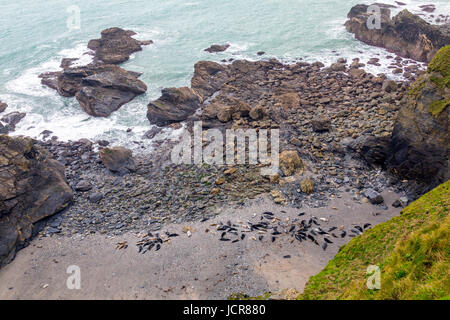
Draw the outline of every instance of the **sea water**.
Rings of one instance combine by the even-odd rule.
[[[13,135],[25,135],[40,139],[42,131],[49,130],[61,140],[76,140],[81,138],[98,139],[107,139],[118,145],[134,146],[133,141],[141,141],[142,135],[152,127],[146,117],[147,103],[158,98],[163,87],[189,86],[195,63],[200,60],[245,59],[251,60],[276,58],[289,63],[300,57],[308,62],[321,61],[327,65],[342,57],[350,59],[357,57],[365,64],[370,57],[378,57],[382,65],[378,67],[367,65],[366,70],[375,74],[384,72],[393,78],[397,77],[389,73],[386,50],[365,45],[346,32],[344,25],[347,13],[353,5],[366,2],[362,0],[186,0],[114,0],[102,1],[80,0],[40,0],[36,1],[20,0],[10,1],[0,0],[0,99],[10,105],[6,112],[18,111],[26,112],[27,116],[19,123]],[[82,65],[91,62],[91,56],[86,54],[88,40],[100,37],[100,31],[110,27],[119,27],[137,32],[136,38],[140,40],[153,39],[154,44],[144,47],[143,51],[133,54],[130,60],[120,66],[126,69],[143,73],[140,79],[148,85],[147,93],[137,97],[107,118],[94,118],[85,113],[74,98],[65,98],[41,84],[38,75],[43,72],[60,70],[59,66],[62,58],[80,58],[78,64]],[[215,54],[206,53],[204,49],[215,43],[232,45],[227,51]],[[450,13],[450,1],[432,1],[437,9],[434,15]],[[407,8],[416,13],[420,12],[418,6],[430,1],[401,0],[408,4]],[[256,54],[260,51],[267,52],[262,58]],[[395,1],[382,1],[389,4]]]

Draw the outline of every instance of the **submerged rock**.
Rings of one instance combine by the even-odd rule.
[[[411,13],[405,9],[391,19],[390,16],[390,9],[385,7],[381,7],[381,29],[368,29],[367,25],[367,21],[371,14],[367,12],[368,5],[360,4],[352,7],[347,16],[349,18],[345,24],[347,31],[353,33],[357,39],[370,45],[381,47],[391,50],[401,56],[425,62],[429,62],[435,53],[442,47],[450,42],[450,34],[446,31],[445,27],[430,24],[418,16]]]
[[[33,140],[28,138],[14,138],[6,136],[0,136],[0,182],[0,266],[5,265],[13,259],[17,250],[27,244],[28,239],[32,236],[33,224],[64,209],[71,201],[73,196],[72,192],[66,181],[64,174],[64,167],[54,160],[50,156],[43,148],[37,146]]]
[[[230,46],[229,44],[220,45],[216,44],[213,44],[208,48],[203,51],[205,51],[210,53],[214,53],[226,51]]]

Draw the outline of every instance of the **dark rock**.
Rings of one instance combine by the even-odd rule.
[[[151,123],[160,126],[167,125],[171,123],[183,121],[193,114],[200,107],[201,99],[195,90],[185,87],[182,88],[167,88],[162,90],[162,95],[159,99],[152,102],[148,105],[147,117]]]
[[[103,30],[101,39],[91,40],[88,47],[95,51],[95,56],[94,63],[86,66],[75,67],[71,67],[73,59],[62,60],[63,71],[44,73],[40,75],[41,83],[58,91],[61,96],[68,97],[76,97],[84,111],[93,116],[98,117],[106,117],[119,108],[133,99],[138,95],[145,93],[147,89],[146,85],[141,81],[137,79],[141,74],[139,73],[125,70],[115,65],[129,59],[131,53],[141,50],[142,45],[150,43],[136,40],[130,37],[135,33],[117,28]]]
[[[364,192],[364,196],[368,198],[369,201],[373,204],[380,204],[384,202],[384,200],[380,193],[379,193],[373,189],[369,189]]]
[[[0,125],[0,134],[7,134],[9,131],[8,127],[4,126],[1,122]]]
[[[88,181],[82,180],[76,184],[75,189],[77,191],[84,192],[88,191],[92,189],[92,186]]]
[[[364,159],[370,164],[383,165],[387,158],[390,153],[391,142],[389,137],[377,137],[369,135],[364,135],[347,143],[347,147],[351,149],[360,154],[360,156]]]
[[[258,54],[256,55],[261,56],[265,54],[265,52],[264,51],[260,51],[256,53]]]
[[[153,139],[160,131],[161,133],[162,128],[158,127],[153,127],[153,128],[149,130],[144,134],[143,139]]]
[[[108,146],[110,143],[109,141],[105,140],[101,140],[97,141],[97,144],[104,147]]]
[[[101,39],[94,39],[89,41],[88,46],[91,50],[95,51],[95,62],[102,62],[106,64],[119,64],[128,60],[132,53],[142,50],[142,46],[153,43],[151,40],[147,41],[139,41],[131,37],[136,34],[129,30],[125,30],[115,27],[101,31]]]
[[[381,30],[370,30],[367,26],[367,20],[372,14],[367,12],[368,5],[359,4],[351,8],[349,14],[347,15],[348,19],[345,25],[348,31],[355,34],[357,39],[371,45],[385,48],[394,52],[404,57],[425,62],[429,62],[434,54],[442,47],[450,42],[450,34],[442,27],[429,24],[418,16],[411,13],[405,9],[391,19],[389,9],[385,7],[381,7]]]
[[[313,130],[313,131],[318,132],[322,132],[329,131],[331,126],[331,121],[329,118],[325,117],[320,117],[313,119],[311,122]]]
[[[401,207],[402,205],[401,203],[398,199],[394,201],[392,205],[392,207],[397,208]]]
[[[136,166],[132,155],[132,151],[128,149],[121,147],[115,147],[113,148],[104,148],[100,150],[99,154],[102,162],[106,168],[113,172],[120,172],[120,173],[128,171],[136,171]]]
[[[26,113],[16,112],[12,112],[8,114],[7,114],[0,119],[0,120],[9,125],[13,128],[26,116]]]
[[[205,51],[210,53],[214,53],[226,51],[230,46],[229,44],[219,45],[215,44],[213,45],[212,45],[208,48],[203,51]]]
[[[102,193],[94,193],[89,196],[89,201],[92,203],[97,203],[102,200],[104,196],[103,195]]]
[[[4,265],[13,259],[18,248],[25,246],[32,235],[33,224],[62,210],[71,202],[73,195],[64,175],[64,168],[50,157],[49,153],[42,148],[36,145],[34,141],[28,138],[14,138],[6,136],[0,136],[0,184],[0,266]]]
[[[225,67],[217,63],[210,61],[201,61],[196,63],[194,69],[194,75],[191,81],[191,88],[195,90],[204,100],[211,96],[228,81],[228,74]]]

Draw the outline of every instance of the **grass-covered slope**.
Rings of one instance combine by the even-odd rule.
[[[334,259],[330,261],[323,271],[310,279],[300,299],[450,299],[450,221],[449,214],[450,192],[450,180],[426,194],[403,210],[401,215],[377,226],[351,241],[341,249]],[[370,275],[365,274],[369,265],[378,265],[381,270],[381,290],[369,290],[366,285],[367,279]]]

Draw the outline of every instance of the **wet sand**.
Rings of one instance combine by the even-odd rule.
[[[261,241],[252,239],[249,235],[242,241],[235,243],[219,241],[220,235],[210,224],[217,222],[257,221],[262,211],[271,211],[282,220],[296,218],[299,212],[306,212],[304,219],[314,216],[328,219],[328,222],[320,222],[322,229],[344,225],[347,230],[354,224],[362,225],[366,223],[379,224],[399,214],[400,210],[390,206],[400,195],[385,190],[383,194],[388,211],[368,203],[360,204],[353,201],[349,194],[344,193],[342,197],[333,199],[328,207],[315,209],[311,208],[297,209],[276,205],[270,200],[264,197],[251,201],[244,207],[238,209],[224,208],[223,212],[215,218],[202,223],[171,224],[164,226],[161,232],[167,230],[181,234],[169,243],[164,243],[159,251],[151,251],[139,255],[136,244],[139,239],[135,232],[114,238],[96,234],[83,239],[54,236],[34,239],[29,246],[18,252],[14,261],[0,270],[0,299],[226,299],[231,293],[242,292],[252,295],[259,295],[269,291],[274,292],[287,288],[294,288],[301,292],[310,276],[319,272],[336,254],[340,246],[350,241],[349,237],[333,239],[334,243],[329,245],[326,251],[310,241],[301,243],[286,235],[282,235],[273,243],[268,236]],[[68,289],[66,283],[68,276],[66,269],[72,265],[80,266],[81,275],[81,289]],[[185,225],[193,228],[192,236],[188,237],[182,230]],[[116,244],[127,240],[128,248],[117,250]]]

